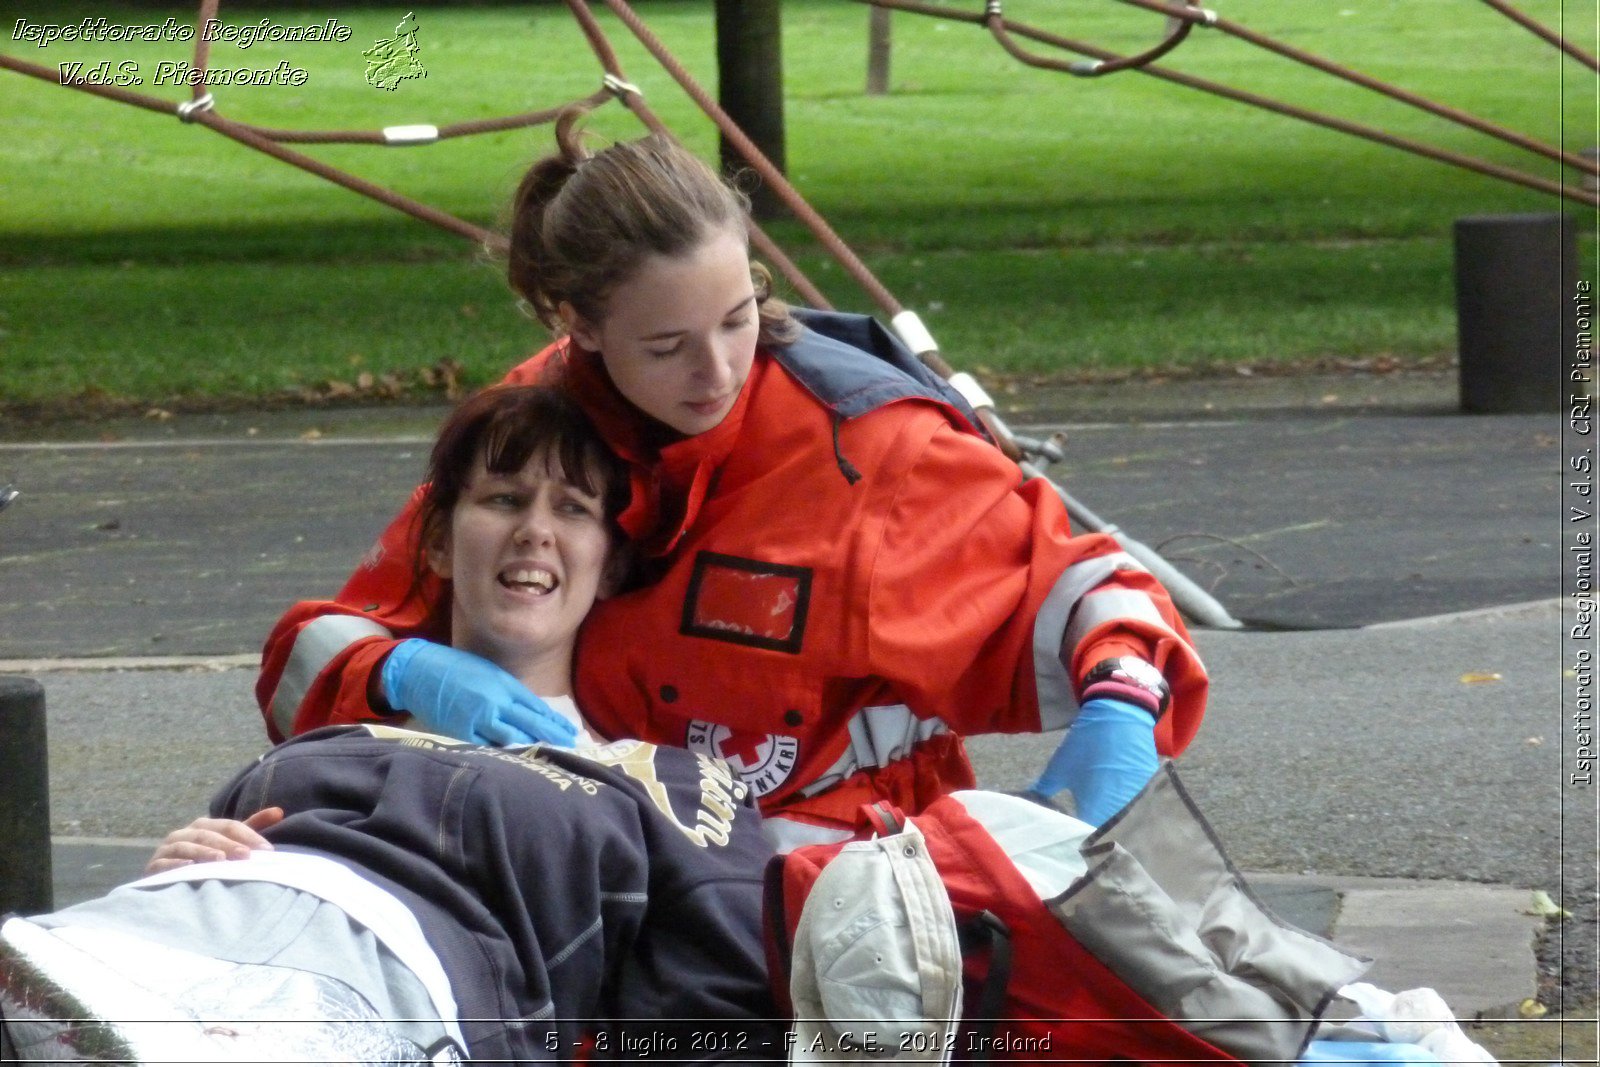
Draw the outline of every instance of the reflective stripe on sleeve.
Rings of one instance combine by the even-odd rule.
[[[832,787],[862,769],[882,767],[909,754],[915,746],[934,736],[950,731],[942,720],[917,717],[905,704],[862,708],[848,722],[850,743],[833,766],[799,792],[808,798]]]
[[[1035,675],[1041,726],[1041,731],[1065,728],[1076,716],[1078,705],[1074,687],[1060,656],[1069,620],[1087,595],[1118,570],[1145,570],[1133,557],[1122,551],[1079,561],[1064,570],[1036,614],[1033,638]]]
[[[390,631],[374,621],[360,616],[336,614],[318,617],[300,628],[270,703],[272,721],[283,737],[291,736],[293,723],[307,692],[332,659],[354,642],[371,637],[391,637]]]
[[[1114,588],[1091,593],[1085,596],[1071,620],[1066,637],[1066,644],[1074,649],[1096,627],[1104,623],[1122,619],[1138,620],[1156,628],[1177,640],[1177,636],[1170,628],[1155,605],[1145,593],[1135,590]]]

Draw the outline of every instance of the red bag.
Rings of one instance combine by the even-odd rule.
[[[992,1059],[1071,1062],[1280,1062],[1296,1058],[1336,990],[1366,970],[1367,963],[1266,913],[1228,861],[1169,764],[1127,809],[1098,831],[1054,811],[1002,794],[971,792],[941,798],[911,820],[881,805],[869,811],[877,834],[872,839],[802,848],[773,860],[768,872],[767,934],[776,994],[798,1017],[790,1062],[976,1062]]]

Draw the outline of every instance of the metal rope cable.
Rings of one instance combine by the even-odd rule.
[[[1084,77],[1096,77],[1144,66],[1169,53],[1185,40],[1197,21],[1204,21],[1204,16],[1211,14],[1199,9],[1202,18],[1198,20],[1172,18],[1168,20],[1168,28],[1162,40],[1146,51],[1111,61],[1081,61],[1064,62],[1032,54],[1019,47],[1009,34],[1002,10],[1002,0],[986,0],[984,23],[996,40],[1006,52],[1026,65]]]
[[[673,138],[672,132],[647,105],[635,86],[625,78],[614,51],[592,12],[582,0],[567,0],[567,6],[578,22],[597,59],[617,90],[618,98],[652,132]],[[761,258],[770,263],[786,278],[805,302],[820,309],[831,309],[832,305],[810,279],[760,226],[754,219],[749,219],[750,238]]]
[[[0,67],[55,84],[160,113],[175,114],[185,122],[198,122],[241,143],[452,233],[468,238],[491,252],[504,252],[505,237],[296,152],[268,147],[274,144],[309,143],[396,144],[384,131],[295,131],[261,127],[217,116],[202,80],[210,48],[204,33],[197,33],[198,43],[191,66],[200,73],[190,102],[178,103],[112,86],[65,80],[59,71],[0,53]],[[550,109],[497,119],[475,120],[431,129],[430,141],[548,123],[570,106],[595,107],[616,95],[656,132],[671,133],[650,113],[624,76],[611,48],[585,9],[578,20],[608,77],[607,86],[584,98]],[[822,309],[832,305],[781,248],[752,221],[752,241],[761,255],[789,280],[803,300]],[[200,28],[217,15],[218,0],[202,0],[198,17]]]
[[[890,319],[900,316],[907,310],[877,278],[755,145],[666,48],[623,0],[605,0],[606,4],[700,108],[714,122],[738,152],[789,209],[804,223],[868,296]],[[990,405],[975,403],[978,417],[1012,460],[1022,457],[1013,437]],[[951,379],[956,373],[932,345],[913,345],[920,360],[942,378]],[[584,0],[567,0],[570,7],[585,7]]]
[[[195,50],[192,66],[200,75],[193,85],[192,98],[197,104],[205,97],[204,74],[208,67],[211,47],[210,36],[203,30],[217,15],[219,0],[201,0],[197,21],[197,28]]]
[[[204,111],[196,114],[193,120],[231,139],[295,166],[445,230],[467,238],[488,250],[497,252],[505,249],[506,241],[503,236],[345,172],[285,147],[213,111]]]
[[[744,133],[643,23],[624,0],[605,0],[607,5],[718,127],[733,146],[784,203],[809,229],[880,309],[891,318],[906,310],[888,290]],[[937,373],[948,379],[955,370],[934,351],[917,354]],[[582,6],[584,0],[568,0],[570,6]]]
[[[123,89],[119,87],[65,79],[59,70],[45,67],[0,52],[0,66],[25,75],[73,89],[168,115],[176,115],[178,106],[170,101]]]
[[[497,132],[552,123],[565,109],[575,106],[595,107],[613,95],[609,89],[600,89],[586,97],[544,110],[493,119],[469,120],[445,126],[431,127],[433,134],[429,139],[438,141],[490,132]],[[284,130],[237,123],[259,135],[280,143],[333,144],[337,143],[387,145],[396,143],[391,135],[382,130],[324,131]]]
[[[285,147],[270,136],[252,126],[223,117],[210,106],[208,93],[191,102],[177,103],[116,87],[63,80],[60,72],[0,53],[0,67],[73,89],[166,114],[174,114],[186,122],[203,125],[235,141],[440,228],[466,238],[492,252],[502,252],[507,244],[503,236]],[[614,94],[609,88],[585,98],[585,102],[600,103]]]
[[[1154,64],[1134,68],[1147,75],[1361,138],[1589,206],[1600,207],[1600,193],[1518,171],[1510,167],[1428,145],[1364,125],[1275,100]],[[1096,58],[1114,60],[1126,58],[1114,52],[1007,20],[1007,31],[1023,37]],[[914,0],[855,0],[857,2],[983,26],[986,16],[950,10]]]
[[[1600,73],[1600,60],[1574,45],[1563,36],[1550,30],[1524,13],[1501,0],[1484,0],[1490,7],[1594,70]]]
[[[783,176],[689,74],[623,0],[605,0],[612,11],[725,134],[738,152],[827,247],[882,309],[892,317],[899,317],[905,310]],[[1073,521],[1089,530],[1110,535],[1159,579],[1185,614],[1203,625],[1234,630],[1242,626],[1217,600],[1155,552],[1119,528],[1102,520],[1026,458],[1013,435],[990,403],[973,403],[978,417],[1007,456],[1018,464],[1025,477],[1043,479],[1062,499]],[[944,379],[956,378],[955,370],[942,358],[929,335],[927,347],[912,345],[919,359]],[[567,0],[569,7],[587,9],[584,0]],[[604,38],[596,24],[595,32]]]
[[[607,98],[607,90],[601,90],[585,98],[548,109],[492,119],[470,120],[447,125],[426,127],[432,134],[398,141],[389,131],[313,131],[276,129],[235,121],[235,125],[273,141],[282,143],[323,144],[373,144],[377,145],[418,144],[464,136],[529,127],[553,122],[563,110],[576,104],[592,107]],[[199,32],[192,67],[199,73],[194,89],[194,99],[199,102],[204,96],[204,73],[207,68],[211,44],[207,34]],[[202,29],[217,13],[220,0],[201,0],[199,25]]]
[[[806,225],[875,303],[889,316],[899,314],[904,308],[837,235],[830,226],[799,194],[781,173],[676,59],[623,0],[605,0],[606,4],[719,129],[732,145],[795,216]],[[569,6],[582,6],[582,0],[569,0]]]
[[[1591,206],[1600,206],[1600,195],[1554,180],[1539,177],[1496,163],[1428,145],[1375,128],[1286,103],[1156,65],[1139,68],[1142,73],[1313,124],[1321,126],[1552,195]],[[1062,46],[1089,55],[1113,57],[1114,54],[1087,44],[1059,39]]]
[[[1155,0],[1121,0],[1121,2],[1173,18],[1204,22],[1209,27],[1281,56],[1381,94],[1429,113],[1589,173],[1600,174],[1600,162],[1586,159],[1458,109],[1434,101],[1269,37],[1225,18],[1213,16],[1208,21],[1187,7]]]
[[[505,252],[505,238],[281,146],[274,136],[317,144],[344,138],[370,144],[375,135],[344,131],[306,132],[266,130],[217,115],[202,76],[191,101],[178,105],[111,87],[65,82],[57,72],[0,55],[0,66],[202,124],[229,138],[498,252]],[[898,319],[906,310],[688,73],[623,0],[606,0],[608,6],[727,138],[729,142],[884,312]],[[1057,484],[1050,482],[1079,524],[1111,534],[1155,572],[1188,614],[1208,626],[1239,626],[1217,602],[1154,552],[1086,510]],[[583,0],[566,0],[606,72],[606,88],[583,101],[591,106],[614,94],[652,130],[672,135],[646,106],[636,88],[623,77],[614,52]],[[1131,67],[1157,73],[1150,60],[1181,43],[1194,19],[1177,22],[1162,43],[1136,56],[1120,56],[997,19],[999,29],[1100,59],[1092,71],[1102,73]],[[752,242],[788,276],[807,301],[824,308],[828,302],[753,221]],[[988,402],[974,405],[992,435],[1029,476],[1043,475],[1023,457],[1016,440]],[[455,136],[547,121],[561,109],[541,113],[459,124],[448,129]],[[917,354],[932,370],[946,378],[957,377],[930,338]],[[864,0],[952,18],[952,13],[908,1]],[[218,0],[201,0],[201,18],[214,17]],[[194,67],[203,71],[210,49],[197,47]],[[1219,86],[1211,89],[1240,100],[1251,96]],[[1265,100],[1263,106],[1292,115],[1295,110]],[[1183,83],[1184,76],[1161,72]],[[1372,130],[1373,140],[1389,137]],[[1340,121],[1319,117],[1328,126]]]

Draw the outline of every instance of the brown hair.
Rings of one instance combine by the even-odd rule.
[[[513,203],[508,274],[511,286],[545,325],[557,333],[563,328],[557,310],[566,301],[588,323],[601,323],[610,292],[651,255],[674,257],[685,254],[719,230],[727,229],[747,238],[749,200],[678,143],[662,133],[617,143],[593,155],[581,142],[575,125],[588,109],[576,107],[566,109],[556,123],[557,152],[535,163],[521,181]],[[762,264],[752,263],[763,345],[786,344],[798,337],[799,326],[783,302],[773,296],[771,275]]]
[[[562,477],[584,492],[598,497],[614,544],[607,577],[617,578],[626,567],[625,538],[615,521],[630,499],[627,466],[611,452],[578,404],[558,389],[540,386],[497,385],[470,396],[449,415],[439,432],[430,457],[428,481],[422,492],[417,519],[421,550],[415,563],[419,577],[427,571],[427,549],[443,542],[453,513],[473,475],[479,456],[490,473],[511,474],[521,471],[531,458],[543,452],[557,461]]]

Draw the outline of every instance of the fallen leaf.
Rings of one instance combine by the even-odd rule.
[[[1532,904],[1531,909],[1523,913],[1546,918],[1565,918],[1570,917],[1570,912],[1556,904],[1545,890],[1535,890],[1532,894]]]
[[[1541,1017],[1548,1013],[1548,1008],[1534,998],[1526,998],[1520,1004],[1518,1008],[1519,1015],[1529,1019]]]
[[[318,429],[314,427],[305,431],[299,435],[301,440],[316,440],[322,438],[322,432]]]
[[[144,414],[144,418],[159,421],[167,421],[174,417],[171,411],[157,407],[154,407],[147,410]]]
[[[1502,680],[1502,675],[1496,672],[1467,672],[1460,677],[1460,683],[1471,685],[1497,682]]]
[[[1525,744],[1532,747],[1538,747],[1543,745],[1544,741],[1542,737],[1534,736],[1525,739]]]

